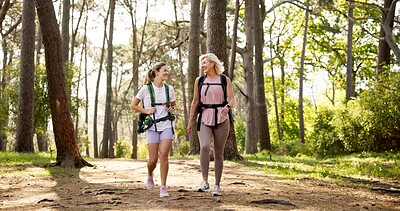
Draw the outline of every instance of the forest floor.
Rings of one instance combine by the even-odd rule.
[[[225,161],[224,171],[221,184],[222,196],[213,197],[210,192],[197,192],[197,188],[201,180],[201,176],[198,159],[171,159],[167,184],[170,197],[164,198],[159,198],[159,165],[155,171],[155,182],[157,186],[154,190],[149,191],[145,189],[146,173],[146,160],[104,159],[89,160],[96,167],[87,167],[60,174],[61,170],[57,168],[47,168],[31,166],[21,166],[12,168],[29,168],[30,174],[10,176],[3,176],[0,180],[0,210],[400,210],[400,193],[371,189],[372,186],[387,186],[400,185],[395,181],[361,180],[350,180],[344,184],[335,184],[331,182],[317,179],[283,180],[269,176],[263,171],[234,162]],[[214,177],[213,162],[210,162],[210,186],[213,187]],[[49,171],[53,176],[43,173],[44,170]]]

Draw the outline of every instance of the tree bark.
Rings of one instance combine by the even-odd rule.
[[[379,79],[380,75],[386,71],[384,67],[389,68],[390,62],[390,47],[385,39],[380,39],[379,41],[378,52],[378,56],[377,61],[378,59],[377,69],[376,71],[377,79]],[[388,11],[390,11],[394,14],[395,10],[390,10],[391,5],[393,1],[394,0],[385,0],[384,2],[384,6],[382,14],[381,27],[379,38],[385,38],[386,35],[383,24],[384,25],[388,16],[394,17],[393,16],[393,14],[388,14],[387,10]],[[393,27],[393,19],[388,21],[390,21],[390,22],[389,26],[392,31]]]
[[[109,147],[112,129],[111,125],[112,119],[112,94],[113,96],[112,89],[112,73],[113,51],[113,37],[115,5],[115,0],[110,0],[110,18],[109,35],[107,47],[107,58],[106,75],[107,73],[106,80],[107,93],[106,97],[105,110],[104,120],[103,133],[102,146],[101,157],[106,158],[111,157],[109,150]]]
[[[34,131],[34,119],[33,121],[34,113],[34,71],[35,31],[35,2],[30,0],[23,0],[22,29],[22,40],[19,85],[19,91],[18,112],[16,134],[16,139],[15,152],[34,152],[33,137]]]
[[[354,24],[352,19],[353,17],[354,5],[354,1],[350,0],[348,4],[349,4],[348,9],[349,7],[348,14],[349,18],[348,23],[347,45],[347,53],[346,51],[347,57],[347,61],[346,82],[346,99],[347,101],[351,100],[351,98],[355,97],[355,83],[353,75],[354,72],[353,67],[353,49],[352,45],[353,35],[353,26]]]
[[[94,153],[94,157],[97,158],[99,157],[99,148],[98,144],[97,127],[97,121],[98,101],[98,97],[101,75],[102,69],[103,71],[103,66],[105,50],[105,45],[107,34],[107,29],[106,31],[109,14],[110,9],[108,9],[105,20],[104,21],[104,27],[103,40],[101,53],[99,65],[99,70],[97,78],[95,95],[93,124],[93,137]]]
[[[62,3],[63,12],[62,13],[62,42],[63,60],[63,64],[68,61],[69,53],[69,42],[70,38],[69,31],[70,13],[71,3],[70,5],[70,0],[63,0]]]
[[[199,66],[200,46],[200,0],[191,0],[191,12],[190,19],[189,42],[189,46],[188,69],[188,103],[191,103],[193,99],[195,78],[199,75]],[[199,154],[200,148],[198,137],[196,132],[194,132],[189,136],[190,146],[189,154]],[[193,128],[196,128],[196,118],[193,118]],[[196,114],[197,116],[197,111]]]
[[[37,0],[37,11],[41,28],[43,35],[43,40],[45,51],[46,68],[48,83],[48,88],[54,135],[57,151],[56,165],[67,168],[79,168],[85,166],[93,166],[86,161],[80,155],[70,112],[68,104],[66,86],[66,80],[63,65],[61,36],[58,27],[57,21],[54,10],[53,4],[51,0]]]
[[[262,22],[260,16],[260,0],[253,0],[252,5],[254,29],[254,42],[255,58],[254,62],[255,84],[255,96],[258,115],[256,115],[256,127],[258,139],[260,143],[260,151],[265,150],[270,150],[271,148],[269,128],[268,117],[265,94],[264,79],[263,61],[262,57],[263,49],[263,35]]]
[[[303,90],[304,70],[305,56],[307,41],[308,26],[309,16],[309,10],[306,10],[305,17],[305,24],[303,40],[302,52],[301,57],[301,61],[300,65],[301,65],[300,69],[299,86],[299,103],[298,107],[299,123],[299,140],[303,143],[305,143],[305,135],[304,126],[303,107]],[[308,5],[308,0],[307,3]]]
[[[245,150],[245,154],[254,154],[258,152],[257,145],[258,142],[256,136],[254,129],[256,126],[256,112],[248,112],[251,111],[255,111],[256,109],[255,103],[254,82],[254,65],[253,61],[254,35],[254,24],[252,18],[252,0],[245,0],[245,18],[246,40],[246,46],[242,55],[243,59],[243,63],[245,74],[246,98],[246,115],[245,117],[246,121],[246,127]]]

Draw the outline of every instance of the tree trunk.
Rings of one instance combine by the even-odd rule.
[[[236,0],[235,5],[235,14],[234,18],[233,27],[231,50],[231,56],[228,74],[232,81],[234,80],[234,72],[236,60],[236,56],[237,40],[237,32],[239,15],[240,7],[240,1],[238,0]]]
[[[5,91],[4,91],[8,83],[9,79],[8,72],[6,71],[8,54],[7,38],[6,37],[2,37],[2,41],[3,61],[1,80],[0,93],[0,99],[3,104],[0,104],[0,109],[5,112],[3,113],[6,115],[1,115],[0,118],[0,151],[4,151],[6,150],[7,138],[5,131],[9,121],[9,98],[5,96]]]
[[[386,40],[385,39],[381,39],[379,40],[378,53],[378,61],[376,73],[377,77],[378,80],[380,76],[383,73],[388,71],[389,70],[384,68],[389,68],[390,62],[390,50],[391,50]],[[393,1],[394,0],[385,0],[384,3],[384,7],[382,10],[382,16],[381,25],[385,24],[386,18],[390,15],[385,11],[391,11],[390,8]],[[384,38],[386,35],[385,31],[383,27],[381,27],[379,38]],[[393,29],[393,20],[390,20],[390,28]],[[396,10],[392,10],[393,13]]]
[[[279,112],[278,105],[277,92],[275,80],[274,69],[274,59],[271,59],[271,74],[273,93],[274,104],[275,116],[277,128],[278,137],[280,145],[282,146],[282,132],[280,124]],[[270,57],[273,58],[273,51],[272,36],[272,32],[275,21],[275,17],[274,15],[274,20],[270,27],[270,34],[269,32],[270,40]]]
[[[99,150],[97,132],[97,121],[98,101],[98,96],[100,83],[102,68],[103,70],[103,65],[105,49],[105,43],[107,35],[107,29],[106,31],[109,14],[110,9],[108,9],[106,17],[104,21],[104,27],[103,40],[101,53],[100,60],[99,70],[96,84],[95,99],[94,106],[93,133],[94,157],[97,158],[99,157]]]
[[[37,138],[38,150],[40,152],[47,152],[48,150],[48,140],[46,136],[37,134]]]
[[[255,57],[254,61],[255,85],[255,96],[257,109],[255,110],[259,113],[256,116],[256,134],[258,137],[260,144],[260,151],[265,150],[270,150],[271,148],[269,128],[267,108],[266,107],[266,100],[265,95],[264,80],[263,61],[262,57],[263,49],[263,35],[262,22],[260,16],[260,4],[259,0],[253,0],[252,5],[254,29],[254,41]]]
[[[353,19],[354,1],[350,0],[348,4],[349,4],[348,9],[349,7],[348,16],[349,17],[348,24],[347,45],[347,53],[346,51],[347,57],[347,61],[346,82],[346,99],[347,101],[351,100],[351,98],[355,97],[355,83],[353,75],[354,72],[353,67],[353,49],[352,45],[353,33],[353,22],[352,17]]]
[[[224,62],[225,70],[228,70],[227,66],[228,62],[227,63],[226,34],[226,8],[227,4],[226,0],[208,0],[208,5],[207,38],[207,51],[216,55],[220,60]],[[226,159],[234,160],[236,159],[238,160],[243,159],[239,153],[237,148],[236,139],[233,121],[230,121],[230,129],[228,139],[225,148],[224,154]]]
[[[309,17],[309,12],[307,9],[305,16],[305,24],[303,40],[303,44],[302,48],[300,73],[299,82],[299,103],[298,107],[299,123],[299,140],[303,143],[305,143],[304,119],[303,114],[303,90],[304,70],[305,54],[307,42],[308,25]],[[307,3],[308,5],[308,0]]]
[[[256,109],[255,103],[254,82],[253,51],[254,43],[254,26],[252,18],[252,7],[251,0],[245,0],[245,18],[246,40],[246,46],[243,54],[242,55],[243,59],[243,63],[245,74],[246,98],[246,117],[245,115],[246,123],[245,154],[254,154],[258,152],[257,145],[257,137],[254,129],[256,126],[256,112],[248,112],[251,111],[255,111]]]
[[[63,12],[62,13],[62,42],[63,60],[62,59],[64,65],[68,60],[69,54],[69,42],[70,38],[69,31],[70,13],[71,3],[70,5],[70,0],[63,0],[62,3]]]
[[[107,91],[105,107],[104,123],[103,130],[103,135],[102,146],[101,157],[106,158],[110,157],[109,151],[109,147],[112,129],[111,127],[112,117],[112,112],[111,108],[112,100],[112,73],[113,51],[113,36],[114,22],[115,0],[110,0],[110,20],[109,33],[107,49],[107,65],[106,70],[107,74],[106,78],[107,82],[106,83]]]
[[[200,46],[200,0],[191,0],[191,12],[190,19],[189,42],[189,46],[188,69],[188,103],[191,103],[193,99],[195,79],[199,76],[199,66]],[[196,132],[193,132],[189,137],[190,143],[190,147],[189,154],[199,154],[200,150],[199,140]],[[196,118],[193,118],[193,128],[196,128]],[[196,108],[191,108],[194,109]]]
[[[72,121],[68,104],[66,86],[66,81],[62,59],[62,45],[60,32],[58,28],[57,20],[55,14],[53,4],[51,0],[37,0],[37,11],[41,28],[43,35],[43,40],[45,51],[46,69],[47,73],[49,98],[52,117],[54,135],[57,151],[56,165],[63,167],[70,168],[74,167],[79,168],[85,166],[93,166],[82,158],[79,152],[77,141],[75,137],[74,127]]]
[[[25,0],[23,1],[22,28],[22,40],[21,55],[19,85],[19,91],[18,112],[16,134],[16,139],[15,152],[34,152],[33,138],[34,128],[34,119],[33,121],[34,113],[34,71],[35,31],[35,1]]]

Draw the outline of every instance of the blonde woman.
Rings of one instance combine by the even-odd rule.
[[[198,191],[203,192],[209,190],[208,176],[209,168],[209,156],[211,141],[214,140],[215,178],[215,185],[211,196],[221,196],[220,182],[223,170],[224,152],[225,145],[227,140],[230,128],[230,121],[233,121],[230,114],[230,110],[235,104],[232,82],[228,77],[222,74],[224,71],[223,63],[212,53],[208,53],[200,56],[200,64],[204,74],[196,78],[194,88],[194,96],[191,105],[189,123],[187,127],[187,132],[192,133],[193,129],[192,121],[197,110],[199,114],[197,121],[197,128],[200,145],[200,162],[202,177],[202,181],[199,187]]]

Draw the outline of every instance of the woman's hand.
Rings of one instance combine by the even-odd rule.
[[[222,115],[228,115],[230,108],[228,105],[226,106],[224,106],[221,111]]]
[[[190,135],[192,132],[193,123],[191,122],[194,122],[190,119],[187,127],[187,131]]]
[[[150,107],[152,108],[144,109],[146,110],[146,114],[152,114],[156,112],[156,108],[154,107]]]
[[[172,106],[170,107],[169,107],[165,110],[168,112],[173,114],[175,112],[175,108]]]

